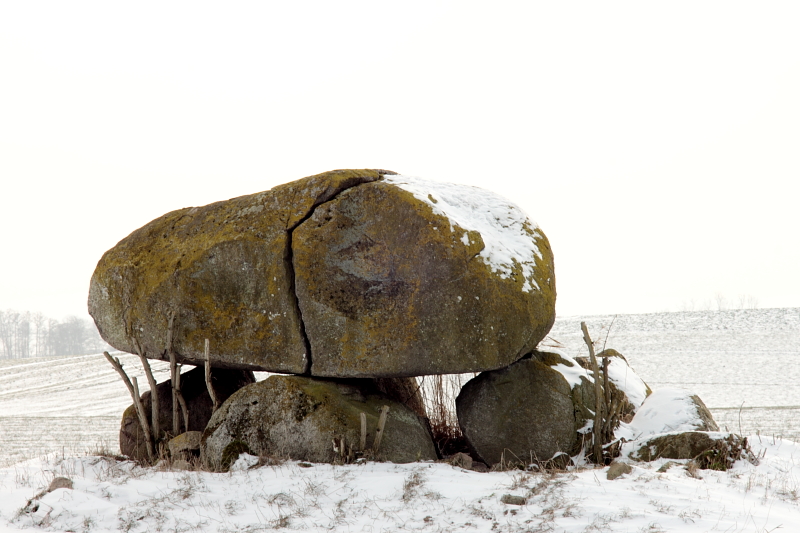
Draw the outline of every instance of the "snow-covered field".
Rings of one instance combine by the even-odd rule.
[[[128,392],[116,373],[102,355],[96,355],[19,360],[0,360],[0,467],[24,458],[33,458],[48,452],[81,453],[102,445],[113,451],[118,451],[118,432],[122,412],[132,402]],[[125,354],[120,356],[126,370],[147,388],[147,382],[137,357]],[[154,360],[152,366],[156,379],[160,382],[169,378],[168,365]]]
[[[35,527],[56,531],[253,531],[275,528],[348,531],[644,531],[800,531],[800,446],[796,442],[800,437],[800,308],[566,318],[558,320],[550,335],[569,356],[585,355],[579,322],[585,319],[593,335],[624,354],[638,374],[654,388],[682,386],[700,394],[721,426],[750,436],[754,452],[762,456],[758,465],[740,462],[729,472],[700,471],[693,475],[680,464],[658,473],[661,462],[634,465],[633,473],[609,482],[605,469],[580,469],[556,475],[518,472],[472,473],[445,464],[310,466],[292,462],[226,474],[148,470],[97,455],[99,448],[116,453],[119,418],[131,399],[118,377],[101,355],[35,360],[0,360],[0,530]],[[74,489],[59,489],[35,499],[57,475],[72,478]],[[122,355],[127,370],[145,384],[137,357]],[[510,505],[500,502],[504,494],[528,497],[525,506]],[[157,380],[167,379],[166,364],[153,363]]]
[[[570,317],[557,320],[549,336],[561,343],[569,356],[587,355],[579,323],[584,320],[594,338],[624,354],[635,371],[653,388],[679,386],[696,392],[711,410],[719,425],[739,433],[783,436],[800,441],[800,308],[660,313],[633,315]]]
[[[742,460],[727,472],[698,471],[693,476],[679,463],[659,473],[664,461],[634,464],[632,473],[608,481],[605,469],[583,469],[562,473],[509,472],[477,473],[440,463],[388,464],[384,463],[338,466],[290,462],[246,470],[248,457],[239,458],[239,471],[223,474],[146,469],[104,457],[51,458],[33,460],[0,470],[0,531],[37,527],[49,531],[188,531],[249,532],[278,529],[309,531],[387,532],[401,531],[600,532],[763,532],[800,530],[800,447],[795,442],[754,438],[752,450],[762,457],[758,467]],[[71,478],[73,489],[61,488],[37,497],[56,475]],[[522,505],[502,503],[505,495],[523,497]]]

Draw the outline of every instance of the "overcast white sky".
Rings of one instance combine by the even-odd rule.
[[[133,230],[167,211],[261,191],[291,180],[336,168],[384,168],[425,178],[482,186],[515,200],[547,233],[555,253],[559,315],[653,312],[707,304],[719,293],[733,303],[743,294],[757,298],[760,307],[800,306],[800,3],[794,2],[307,2],[24,2],[0,3],[0,309],[41,311],[53,317],[85,315],[89,279],[101,254]]]

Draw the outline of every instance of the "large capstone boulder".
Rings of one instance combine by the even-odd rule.
[[[211,418],[213,406],[205,381],[205,368],[199,367],[181,374],[181,391],[187,406],[189,417],[189,427],[185,429],[182,414],[180,414],[180,432],[189,431],[203,431]],[[148,460],[145,438],[134,406],[130,405],[123,413],[120,431],[120,449],[122,454],[141,461]],[[219,401],[223,402],[239,389],[256,381],[253,372],[227,369],[211,369],[211,382]],[[159,410],[158,420],[161,432],[158,440],[163,442],[165,437],[172,436],[173,424],[172,391],[171,381],[167,380],[156,386],[158,396]],[[149,422],[151,418],[151,391],[146,391],[140,398]]]
[[[352,459],[358,456],[371,457],[399,463],[436,459],[435,447],[423,420],[410,409],[380,393],[372,380],[328,380],[299,376],[273,375],[265,380],[243,388],[229,398],[213,416],[202,436],[201,456],[206,464],[215,469],[226,469],[240,452],[246,452],[254,455],[288,458],[313,462],[333,462]],[[389,407],[380,444],[376,451],[374,444],[383,405]],[[366,417],[366,447],[361,449],[361,413]]]
[[[531,351],[548,332],[554,320],[555,284],[552,253],[545,235],[517,206],[493,194],[473,187],[430,182],[379,171],[332,171],[283,185],[269,191],[205,206],[171,212],[134,232],[101,258],[90,284],[89,308],[105,340],[118,349],[132,351],[136,339],[148,357],[166,359],[170,317],[174,316],[170,343],[179,360],[197,364],[202,358],[204,339],[209,338],[214,366],[333,377],[401,377],[445,373],[475,372],[505,367]]]
[[[457,415],[461,429],[472,452],[489,465],[540,462],[564,455],[576,455],[585,444],[584,438],[591,430],[594,417],[595,401],[594,381],[590,373],[575,360],[555,349],[544,348],[503,369],[485,372],[465,384],[456,400]],[[621,357],[609,362],[608,372],[611,391],[620,398],[622,416],[632,416],[647,395],[648,388]]]

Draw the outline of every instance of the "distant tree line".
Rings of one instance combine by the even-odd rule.
[[[708,311],[715,310],[720,311],[740,309],[755,309],[759,308],[759,303],[757,297],[750,295],[740,295],[736,300],[730,300],[724,295],[719,292],[715,294],[713,299],[709,299],[699,302],[693,299],[682,302],[681,311]]]
[[[60,321],[45,316],[40,312],[35,313],[8,310],[0,312],[0,359],[71,355],[80,355],[99,352],[110,348],[101,338],[95,326],[90,320],[72,316]]]

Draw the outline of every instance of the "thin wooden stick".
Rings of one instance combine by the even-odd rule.
[[[381,407],[381,412],[375,436],[373,447],[373,451],[377,452],[380,446],[382,439],[387,416],[390,407],[385,405]]]
[[[617,317],[617,315],[615,315],[612,319],[612,321],[607,330],[606,336],[603,344],[603,348],[600,352],[605,351],[607,342],[610,332]]]
[[[132,385],[134,390],[134,394],[136,409],[139,414],[140,423],[142,427],[145,438],[148,456],[151,463],[154,462],[155,455],[152,442],[152,437],[148,425],[147,417],[144,412],[144,408],[142,404],[138,385],[137,378],[133,376],[132,381]]]
[[[601,434],[603,418],[602,414],[603,408],[603,394],[600,381],[600,373],[592,342],[585,322],[581,322],[581,328],[583,332],[584,340],[588,347],[590,354],[590,358],[594,375],[595,389],[595,417],[593,427],[593,453],[596,464],[603,464]]]
[[[177,367],[176,357],[172,349],[168,350],[170,365],[172,392],[173,436],[180,434],[179,405],[178,401],[179,373]]]
[[[184,422],[184,431],[189,431],[189,414],[188,407],[182,394],[179,392],[178,398],[182,413]]]
[[[144,354],[140,344],[137,339],[133,338],[133,343],[145,372],[150,387],[151,395],[151,423],[152,433],[154,441],[157,441],[160,435],[159,410],[159,404],[157,390],[157,384],[148,361]]]
[[[118,358],[113,358],[105,351],[104,356],[118,373],[128,389],[133,399],[134,407],[137,413],[141,427],[145,436],[148,457],[151,463],[154,461],[154,453],[147,418],[142,405],[138,391],[138,385],[134,376],[132,383]]]
[[[606,440],[611,441],[613,438],[614,431],[618,421],[622,406],[622,395],[621,391],[616,391],[612,396],[612,398],[609,409],[605,426],[606,431]]]
[[[173,348],[173,332],[175,313],[170,310],[168,318],[168,325],[166,343],[166,348],[168,352],[171,352]]]
[[[176,390],[178,402],[180,406],[183,415],[184,425],[184,431],[189,431],[189,417],[188,408],[184,398],[181,391],[181,386],[180,382],[181,380],[180,365],[176,371]]]
[[[360,448],[363,452],[366,448],[367,429],[366,420],[366,415],[363,411],[360,414],[361,429],[360,442]]]
[[[173,436],[177,436],[180,432],[180,428],[178,399],[177,395],[179,374],[177,370],[177,363],[175,354],[173,348],[173,333],[175,313],[170,311],[168,319],[168,323],[166,343],[166,348],[170,364],[170,374],[172,394],[172,423]]]
[[[205,373],[205,380],[208,391],[212,401],[212,414],[219,408],[219,402],[214,390],[212,383],[211,376],[210,353],[210,343],[209,339],[205,339],[204,351]]]

